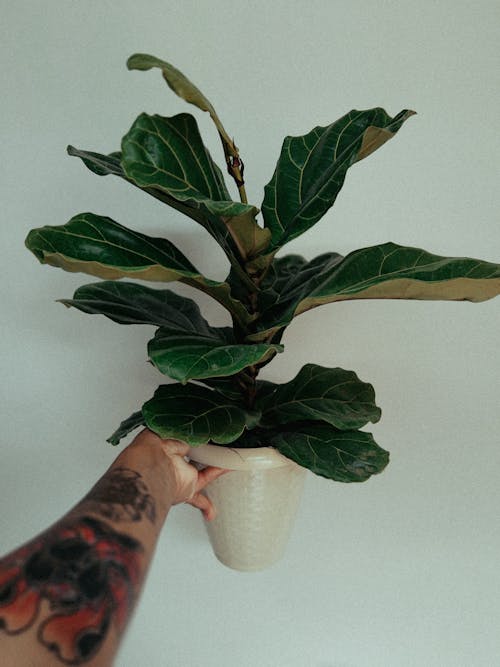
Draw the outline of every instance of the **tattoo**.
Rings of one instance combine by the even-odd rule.
[[[36,623],[42,601],[49,602],[50,616],[37,626],[37,639],[63,663],[69,665],[79,665],[93,658],[101,647],[113,621],[119,633],[123,630],[137,594],[141,572],[140,562],[142,547],[137,540],[114,530],[105,523],[90,517],[63,522],[0,561],[0,628],[10,635],[21,634]]]
[[[101,478],[84,499],[88,503],[95,504],[96,511],[108,519],[116,522],[123,521],[131,521],[136,522],[141,520],[144,514],[151,523],[155,523],[156,515],[155,503],[139,473],[130,469],[122,467],[117,467],[108,472],[105,476]]]

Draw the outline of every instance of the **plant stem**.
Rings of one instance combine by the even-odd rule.
[[[243,173],[244,171],[244,164],[239,155],[238,149],[234,143],[234,141],[229,141],[221,134],[220,134],[226,161],[228,173],[234,180],[237,186],[241,202],[247,205],[248,201],[244,185]]]
[[[245,190],[243,177],[244,165],[241,159],[237,156],[231,156],[227,161],[228,169],[229,173],[233,178],[237,186],[240,197],[240,201],[245,204],[248,203],[247,195]]]
[[[256,379],[259,373],[259,368],[256,364],[247,367],[236,374],[236,380],[246,405],[250,410],[254,407],[257,391]],[[248,331],[247,325],[240,325],[233,316],[233,327],[235,338],[238,342],[244,342]],[[257,304],[257,294],[250,294],[250,312],[255,315]]]
[[[259,373],[259,369],[255,366],[251,366],[249,369],[251,373],[252,380],[248,390],[248,395],[249,407],[252,408],[254,407],[257,391],[256,379]]]
[[[256,381],[259,371],[258,366],[250,366],[237,375],[237,380],[243,395],[246,405],[250,410],[254,407],[257,391]]]

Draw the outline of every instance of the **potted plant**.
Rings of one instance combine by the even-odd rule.
[[[90,274],[104,280],[80,287],[64,304],[90,314],[102,314],[119,324],[148,324],[158,327],[148,346],[149,359],[159,371],[174,381],[159,386],[153,397],[120,425],[108,441],[115,445],[135,428],[145,425],[163,437],[179,438],[191,444],[192,460],[239,470],[216,480],[207,491],[214,498],[220,515],[209,529],[215,552],[223,562],[238,569],[259,569],[280,557],[305,470],[340,482],[360,482],[383,470],[390,457],[362,427],[381,418],[373,388],[351,371],[312,364],[305,365],[295,377],[280,385],[258,375],[283,348],[282,336],[294,317],[321,304],[352,299],[429,299],[483,301],[500,293],[500,265],[470,258],[437,256],[421,249],[388,243],[356,250],[344,257],[329,251],[309,261],[297,254],[281,255],[283,247],[319,221],[335,201],[350,166],[363,159],[393,137],[414,111],[404,110],[392,118],[381,108],[350,112],[327,127],[317,127],[303,136],[286,137],[261,207],[263,224],[258,223],[259,208],[247,202],[244,183],[244,167],[239,152],[207,98],[173,65],[148,55],[135,53],[127,62],[129,70],[159,68],[169,87],[183,99],[211,115],[221,140],[227,171],[236,183],[240,201],[232,201],[221,171],[203,144],[195,118],[186,112],[170,117],[141,113],[123,138],[120,151],[106,155],[69,147],[68,154],[78,157],[97,175],[116,175],[199,223],[218,243],[228,259],[228,276],[222,283],[202,275],[183,253],[164,237],[152,238],[101,215],[81,212],[63,226],[47,226],[30,231],[25,244],[42,263]],[[211,327],[194,301],[167,290],[119,280],[125,278],[159,282],[180,281],[211,296],[229,312],[233,326]],[[277,510],[272,518],[268,503]]]

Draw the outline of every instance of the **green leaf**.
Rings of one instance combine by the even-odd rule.
[[[67,153],[71,156],[79,157],[88,169],[94,173],[101,176],[110,175],[114,175],[125,178],[125,175],[121,166],[121,152],[115,152],[108,155],[104,155],[94,152],[80,150],[68,144]]]
[[[81,150],[69,145],[66,150],[70,156],[79,157],[88,169],[94,173],[101,176],[112,175],[118,176],[135,187],[149,194],[157,199],[190,217],[205,226],[208,224],[203,218],[198,209],[193,209],[182,203],[177,201],[160,190],[153,188],[142,188],[125,174],[121,164],[121,151],[115,152],[108,155],[104,155],[96,152]]]
[[[232,142],[216,113],[214,108],[207,98],[201,92],[185,75],[169,63],[147,54],[136,53],[129,58],[127,62],[127,66],[129,70],[140,70],[145,71],[155,67],[160,69],[165,80],[174,93],[189,103],[194,105],[203,111],[209,113],[221,137],[226,143],[231,144]]]
[[[228,327],[211,327],[201,314],[198,305],[193,301],[168,290],[156,290],[132,283],[105,281],[80,287],[75,293],[74,299],[61,300],[66,305],[75,307],[84,312],[92,314],[102,314],[121,324],[152,324],[160,327],[148,345],[148,351],[152,362],[161,372],[183,383],[193,379],[233,375],[248,366],[262,362],[284,350],[282,346],[274,344],[236,344],[232,329]]]
[[[377,422],[380,418],[381,412],[375,403],[375,394],[372,385],[361,381],[354,372],[336,368],[327,368],[312,364],[306,364],[294,379],[285,384],[278,385],[272,393],[267,392],[257,403],[257,407],[262,411],[261,425],[273,427],[278,424],[304,420],[313,420],[324,421],[341,430],[348,430],[360,428],[370,421]]]
[[[213,389],[232,401],[237,402],[241,401],[242,397],[242,392],[235,376],[204,378],[200,381],[205,385]]]
[[[242,399],[242,391],[237,380],[237,376],[229,376],[227,377],[221,377],[205,378],[201,381],[206,385],[214,389],[224,395],[225,397],[237,402]],[[261,398],[266,394],[274,390],[278,385],[269,381],[263,380],[257,380],[256,384],[259,398]]]
[[[233,204],[237,214],[246,212],[251,206],[231,201],[220,170],[212,159],[201,138],[196,121],[192,115],[183,113],[172,117],[152,116],[142,112],[137,118],[129,131],[122,139],[122,165],[126,175],[142,187],[158,187],[180,201],[193,202],[194,207],[204,203],[209,207],[213,206],[218,213],[224,202],[226,206]]]
[[[259,296],[259,311],[265,311],[272,307],[278,310],[282,303],[288,303],[297,290],[307,285],[317,276],[318,270],[323,269],[326,264],[330,267],[341,262],[343,257],[336,253],[331,252],[322,255],[309,262],[300,255],[288,255],[275,259],[271,265],[261,286],[261,292]]]
[[[152,117],[144,113],[137,118],[132,127],[122,140],[122,166],[127,177],[140,187],[162,191],[175,200],[201,213],[207,229],[220,243],[234,254],[234,248],[228,241],[228,236],[244,260],[250,260],[254,254],[266,247],[270,239],[269,232],[259,227],[255,219],[259,209],[251,205],[232,201],[224,183],[221,171],[213,161],[201,138],[196,121],[190,114],[182,114],[169,118],[156,115]]]
[[[181,385],[160,385],[152,399],[143,405],[142,411],[147,427],[163,438],[173,438],[182,440],[193,446],[209,443],[228,444],[234,441],[245,429],[254,427],[260,414],[248,411],[242,406],[222,397],[218,392],[193,384]]]
[[[251,430],[245,430],[231,445],[236,448],[248,448],[273,447],[272,438],[278,433],[278,429],[275,430],[262,428],[258,427]]]
[[[68,146],[67,151],[69,155],[80,158],[90,171],[98,175],[115,175],[121,177],[129,183],[186,215],[204,226],[226,252],[231,252],[230,246],[231,236],[228,229],[221,225],[221,221],[217,219],[207,219],[198,208],[192,208],[187,204],[177,200],[164,191],[154,187],[143,187],[127,176],[123,169],[121,162],[122,152],[116,152],[106,155],[77,149],[72,146]]]
[[[273,333],[290,323],[292,318],[316,306],[337,301],[361,299],[463,300],[478,302],[492,298],[500,293],[500,265],[470,258],[438,256],[418,248],[399,246],[393,242],[353,251],[341,261],[333,254],[321,255],[297,270],[295,279],[287,285],[287,289],[276,303],[262,313],[262,317],[255,323],[260,333],[249,336],[249,340],[269,340]]]
[[[263,362],[283,351],[283,346],[274,344],[236,344],[231,328],[211,328],[204,319],[198,331],[191,332],[174,328],[160,328],[148,345],[148,353],[153,364],[163,373],[184,384],[190,380],[232,375],[249,366]]]
[[[47,226],[30,231],[26,240],[26,245],[42,262],[74,272],[83,272],[105,279],[115,280],[123,277],[166,282],[178,280],[207,293],[229,310],[240,323],[249,321],[250,316],[242,304],[231,297],[229,285],[210,280],[203,276],[175,246],[166,239],[150,237],[126,228],[109,218],[89,213],[82,213],[72,218],[65,226]]]
[[[235,271],[245,286],[247,291],[254,291],[255,287],[241,267],[238,252],[243,261],[254,262],[251,258],[268,244],[270,239],[270,232],[258,226],[250,210],[243,215],[227,219],[203,212],[200,208],[194,208],[185,202],[179,201],[165,192],[155,187],[142,187],[126,175],[121,164],[121,152],[116,152],[106,155],[77,149],[72,146],[68,146],[67,151],[69,155],[79,157],[91,172],[102,176],[111,174],[122,178],[127,182],[194,220],[205,228],[213,237],[225,252]]]
[[[300,235],[316,223],[333,204],[343,184],[347,170],[351,165],[367,156],[391,138],[414,112],[405,109],[392,119],[382,108],[361,111],[353,110],[327,127],[317,127],[307,134],[302,136],[285,138],[280,156],[273,177],[266,187],[262,210],[266,226],[272,233],[271,248],[276,249]]]
[[[186,331],[197,332],[200,321],[205,322],[196,303],[190,299],[179,295],[169,290],[159,290],[128,282],[103,281],[82,286],[76,290],[73,299],[64,299],[60,300],[65,306],[74,307],[88,314],[101,314],[120,324],[145,324],[175,328]]]
[[[120,440],[125,437],[131,432],[137,428],[145,425],[144,418],[141,411],[138,411],[122,422],[117,429],[106,441],[115,446],[118,445]]]
[[[303,424],[287,431],[274,433],[269,442],[285,456],[318,475],[340,482],[362,482],[368,479],[371,475],[379,473],[386,467],[389,461],[389,453],[377,445],[370,433],[359,431],[339,431],[326,424],[317,422],[308,424]]]

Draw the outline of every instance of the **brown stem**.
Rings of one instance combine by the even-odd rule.
[[[228,172],[234,180],[237,186],[239,193],[241,202],[247,205],[248,201],[244,185],[243,173],[244,171],[244,166],[243,162],[239,156],[239,151],[233,141],[229,142],[220,134],[221,138]]]
[[[260,369],[256,366],[249,366],[246,370],[239,373],[236,376],[238,384],[242,392],[246,404],[248,408],[252,409],[254,406],[257,393],[256,379]]]

